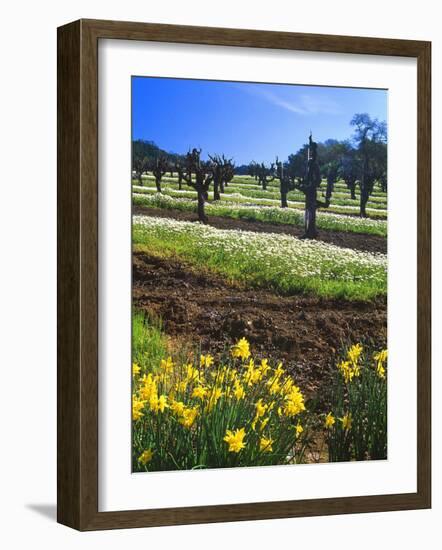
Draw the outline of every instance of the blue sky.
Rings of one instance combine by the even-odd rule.
[[[246,164],[253,160],[257,162],[271,162],[277,154],[282,159],[295,152],[307,141],[311,129],[315,141],[323,141],[329,138],[346,139],[352,137],[353,129],[349,123],[355,113],[367,112],[370,116],[387,121],[387,90],[378,90],[329,87],[227,82],[147,77],[132,77],[132,123],[133,139],[150,140],[169,152],[184,153],[190,148],[197,147],[202,148],[202,157],[216,153],[232,157],[237,165]]]

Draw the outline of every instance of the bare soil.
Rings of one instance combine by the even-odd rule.
[[[323,394],[321,389],[328,384],[335,354],[343,343],[371,340],[376,346],[384,346],[386,342],[386,299],[378,299],[368,303],[326,299],[309,296],[280,296],[268,290],[249,289],[230,285],[220,277],[208,272],[197,272],[181,261],[160,259],[141,252],[133,252],[133,306],[161,319],[166,332],[179,346],[179,342],[201,345],[202,350],[220,353],[242,336],[247,338],[258,357],[270,357],[283,362],[309,396]]]
[[[318,240],[336,245],[341,247],[377,253],[387,253],[387,239],[379,236],[326,230],[319,230]],[[272,233],[287,234],[296,237],[302,236],[304,228],[290,224],[273,224],[266,222],[252,221],[214,216],[210,215],[208,225],[221,229],[237,229],[262,233]],[[165,210],[140,206],[134,206],[133,213],[137,215],[145,215],[159,217],[170,218],[183,221],[197,221],[197,216],[193,213],[170,209]]]

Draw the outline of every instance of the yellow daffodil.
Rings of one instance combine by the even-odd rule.
[[[374,355],[374,359],[377,361],[385,362],[387,360],[388,356],[388,350],[385,349],[383,350]]]
[[[176,385],[176,389],[178,392],[182,392],[182,393],[186,391],[188,385],[188,381],[186,380],[181,380],[183,381],[179,381]]]
[[[260,369],[263,376],[264,378],[270,369],[270,365],[268,363],[268,359],[262,359],[261,362]]]
[[[162,395],[158,396],[159,395],[155,393],[153,394],[152,394],[149,401],[149,405],[152,412],[156,413],[160,412],[163,413],[166,407],[167,409],[168,406],[167,401],[167,397],[166,395]]]
[[[205,355],[201,354],[200,359],[200,366],[208,368],[209,367],[214,363],[214,359],[212,355],[209,354]]]
[[[282,397],[285,397],[286,395],[290,394],[295,384],[293,378],[289,376],[287,376],[283,381],[282,385],[280,386],[279,393]]]
[[[348,413],[341,418],[340,419],[342,423],[342,426],[344,430],[348,431],[351,429],[352,423],[352,418],[350,413]]]
[[[179,416],[181,416],[182,415],[185,408],[184,402],[172,400],[170,404],[170,408],[172,411],[174,413]]]
[[[187,428],[191,428],[195,421],[198,414],[198,408],[196,407],[194,408],[185,408],[179,421],[183,426]]]
[[[166,359],[162,359],[160,365],[160,369],[168,373],[172,372],[174,367],[174,364],[171,357],[170,356]]]
[[[203,400],[206,396],[208,392],[207,388],[204,387],[200,385],[194,388],[192,393],[192,397],[195,398]]]
[[[244,427],[233,432],[231,430],[227,430],[224,438],[223,439],[229,446],[229,452],[239,453],[245,446],[244,438],[246,434]]]
[[[338,365],[338,369],[339,369],[343,377],[346,384],[350,383],[354,377],[358,377],[360,374],[360,367],[356,364],[349,361],[343,361]]]
[[[265,452],[271,452],[274,450],[272,449],[273,439],[264,437],[263,437],[261,438],[260,439],[260,451]]]
[[[234,386],[234,392],[233,392],[235,397],[238,401],[244,398],[245,394],[245,392],[243,387],[238,381]]]
[[[157,390],[156,383],[151,373],[150,372],[147,376],[145,375],[142,377],[139,392],[141,398],[147,401],[150,400],[152,394],[156,394]]]
[[[381,362],[378,362],[376,369],[376,372],[380,379],[385,379],[385,375],[386,371],[384,367]]]
[[[198,369],[194,368],[193,365],[189,364],[186,367],[186,381],[190,383],[198,381],[199,377],[199,373]]]
[[[228,381],[233,383],[237,381],[238,379],[238,372],[234,369],[230,369],[227,374],[227,379]]]
[[[363,349],[362,345],[358,343],[350,347],[347,353],[347,356],[350,362],[351,361],[355,365],[358,361],[362,353]]]
[[[267,425],[269,421],[269,417],[265,417],[267,418],[262,419],[259,427],[260,431],[263,431],[266,426]]]
[[[257,421],[266,413],[268,406],[268,405],[262,403],[262,398],[261,398],[256,402],[255,407],[256,411],[254,419],[251,424],[253,430],[255,430]]]
[[[250,346],[248,341],[243,337],[232,347],[231,353],[234,358],[240,358],[244,360],[248,359],[250,356]]]
[[[151,461],[154,453],[153,452],[151,449],[146,449],[148,450],[143,451],[139,457],[138,458],[138,462],[143,465],[145,465]]]
[[[255,368],[255,364],[253,359],[251,358],[247,367],[246,373],[244,375],[244,380],[247,385],[250,386],[259,382],[262,376],[262,372],[259,368]]]
[[[223,395],[223,393],[222,389],[218,387],[213,387],[212,391],[208,397],[207,405],[205,411],[209,412],[214,408],[219,400]]]
[[[287,417],[291,417],[295,416],[301,412],[305,410],[304,398],[298,386],[293,386],[290,392],[286,397],[286,401],[284,411]]]
[[[274,374],[276,378],[280,378],[285,372],[285,369],[283,369],[282,364],[282,362],[280,362],[274,372]]]
[[[279,393],[280,393],[282,387],[281,386],[279,381],[279,377],[272,377],[267,383],[268,390],[270,395],[275,395]]]
[[[376,368],[376,372],[380,379],[385,379],[386,370],[384,366],[384,364],[387,360],[388,356],[388,351],[385,349],[374,355],[374,358],[377,363]]]
[[[326,417],[325,420],[325,428],[328,429],[332,428],[332,427],[335,423],[335,419],[331,412],[329,412]]]
[[[137,376],[140,373],[141,369],[139,365],[137,363],[133,363],[132,366],[132,372],[133,376]]]
[[[304,430],[301,424],[298,422],[295,428],[296,437],[297,439]]]
[[[132,403],[132,417],[135,421],[140,419],[143,415],[143,409],[146,402],[145,400],[138,399],[137,396],[133,396]]]
[[[258,418],[263,417],[268,407],[268,405],[267,405],[262,402],[262,398],[261,398],[256,402],[255,407],[256,411],[256,415]]]

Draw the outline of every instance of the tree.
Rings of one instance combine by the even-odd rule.
[[[255,182],[256,181],[258,180],[258,164],[254,161],[252,161],[248,166],[248,175],[249,175],[254,178]]]
[[[138,156],[133,159],[133,171],[134,171],[139,184],[141,186],[143,185],[142,176],[142,174],[146,172],[148,169],[149,165],[148,160],[146,157],[141,158],[143,157]]]
[[[156,188],[157,188],[157,192],[162,193],[161,186],[161,182],[162,178],[168,169],[168,164],[166,158],[162,156],[158,156],[152,167],[152,172],[155,178]]]
[[[223,184],[223,161],[219,155],[212,155],[214,156],[209,155],[209,159],[211,160],[211,171],[213,178],[213,187],[214,185],[213,194],[214,192],[213,200],[217,201],[221,199],[220,192],[220,188]]]
[[[274,171],[275,167],[274,163],[271,164],[270,168],[267,168],[264,163],[262,163],[257,165],[256,171],[259,182],[263,190],[267,190],[267,184],[275,179]]]
[[[317,200],[317,190],[321,183],[321,178],[320,169],[317,158],[317,144],[312,140],[312,136],[310,133],[309,140],[309,144],[307,166],[305,176],[301,181],[299,186],[305,195],[305,229],[303,237],[305,238],[314,239],[317,237],[316,221],[316,211],[318,206],[320,205]]]
[[[288,172],[291,178],[302,178],[305,174],[306,160],[308,157],[308,146],[309,145],[305,144],[294,154],[289,155],[287,165]]]
[[[235,174],[235,166],[232,159],[226,159],[224,155],[222,155],[223,169],[220,189],[223,194],[224,191],[224,187],[228,185],[233,178]]]
[[[317,190],[321,183],[321,174],[317,150],[319,145],[312,140],[312,136],[310,133],[309,140],[309,144],[304,146],[295,154],[290,155],[287,164],[284,166],[281,162],[277,162],[278,167],[277,172],[277,176],[280,180],[281,198],[282,207],[287,206],[286,195],[288,190],[297,189],[304,193],[305,197],[305,226],[303,238],[313,239],[317,237],[316,218],[316,211],[318,207],[328,207],[330,202],[322,203],[317,200]]]
[[[343,154],[341,158],[341,163],[340,168],[341,176],[345,183],[351,194],[351,199],[356,200],[356,188],[358,176],[360,172],[359,160],[357,152],[348,142],[346,142],[347,146],[346,150]]]
[[[216,155],[209,155],[210,162],[210,170],[213,176],[214,194],[214,202],[221,199],[220,193],[224,193],[224,187],[230,182],[234,175],[234,165],[231,159],[227,159],[223,154],[222,156]]]
[[[159,156],[166,157],[167,160],[173,162],[180,159],[183,160],[183,155],[179,155],[175,153],[168,152],[162,149],[156,145],[153,141],[141,140],[134,140],[132,143],[133,158],[142,158],[146,157],[151,163]]]
[[[178,178],[178,187],[180,191],[182,188],[183,177],[184,173],[184,169],[183,165],[181,161],[175,161],[174,167],[176,172],[177,172]]]
[[[347,148],[347,146],[345,142],[333,139],[329,139],[322,143],[318,143],[318,161],[320,168],[322,178],[325,178],[327,183],[325,195],[325,201],[327,208],[330,204],[330,200],[334,191],[334,186],[342,174],[342,158]]]
[[[367,113],[354,114],[350,124],[355,127],[355,131],[354,140],[356,144],[360,158],[360,174],[359,178],[360,194],[360,217],[367,217],[366,210],[366,205],[371,194],[372,194],[375,182],[384,179],[386,188],[387,134],[387,127],[385,122],[380,122],[376,119],[372,119]]]
[[[326,208],[330,205],[331,198],[334,190],[334,186],[339,177],[340,171],[340,164],[338,160],[331,160],[326,166],[326,177],[327,183],[326,187],[325,200]]]
[[[289,191],[295,188],[295,184],[294,180],[290,178],[290,175],[287,169],[287,166],[276,157],[276,172],[275,176],[280,182],[280,190],[281,204],[281,208],[287,208],[288,206],[287,196]]]
[[[210,166],[202,161],[200,159],[201,150],[194,148],[192,151],[187,153],[186,158],[185,173],[183,177],[187,184],[195,189],[197,193],[198,209],[198,215],[199,221],[205,224],[209,221],[205,213],[205,202],[208,197],[208,192],[213,179],[213,175],[210,170]]]

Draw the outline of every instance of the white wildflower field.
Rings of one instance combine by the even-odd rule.
[[[221,200],[236,203],[247,203],[256,205],[277,206],[281,203],[279,198],[271,198],[275,195],[266,192],[258,191],[259,194],[263,194],[263,196],[256,196],[256,193],[246,194],[240,189],[233,190],[229,187],[228,192],[220,193]],[[176,197],[186,197],[196,199],[196,192],[190,189],[178,189],[168,186],[163,188],[162,192],[165,196]],[[354,214],[358,211],[354,204],[349,204],[345,204],[333,205],[329,211],[338,213],[341,212]],[[133,185],[133,190],[135,194],[157,194],[157,189],[153,186],[145,186]],[[300,196],[299,200],[288,200],[288,208],[304,209],[304,203]],[[380,216],[386,215],[386,210],[380,207],[373,208],[367,207],[367,212]]]
[[[287,294],[307,292],[313,292],[319,295],[352,299],[366,299],[386,293],[387,273],[387,257],[383,254],[376,254],[344,248],[318,241],[302,240],[291,236],[272,233],[259,233],[237,230],[222,230],[198,223],[178,221],[172,219],[143,216],[133,216],[133,237],[135,245],[157,254],[173,254],[197,266],[210,268],[242,283],[259,286],[265,286]]]

